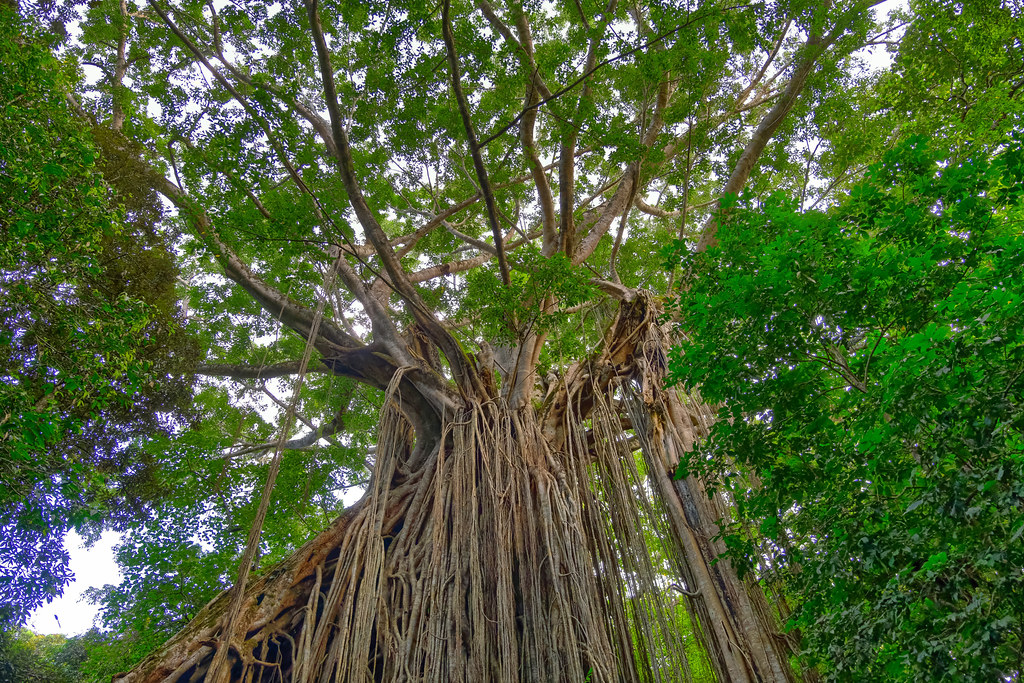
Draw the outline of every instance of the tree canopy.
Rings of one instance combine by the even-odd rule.
[[[1020,7],[1012,3],[918,0],[884,13],[872,2],[508,2],[184,2],[100,0],[24,6],[53,36],[4,11],[5,117],[0,134],[3,217],[4,406],[1,520],[18,544],[11,571],[27,578],[4,597],[18,618],[68,578],[58,536],[68,528],[119,528],[124,583],[95,590],[109,634],[92,634],[90,677],[132,670],[127,681],[224,674],[270,666],[300,682],[333,665],[351,678],[484,671],[510,679],[736,680],[893,679],[1020,675],[1020,628],[1020,87],[1024,72]],[[346,509],[344,491],[370,483],[366,497]],[[458,647],[415,635],[426,624]]]

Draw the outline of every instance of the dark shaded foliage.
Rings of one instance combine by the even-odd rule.
[[[1022,236],[1024,161],[1018,140],[1008,140],[994,159],[980,152],[951,165],[917,137],[888,154],[836,209],[826,213],[798,212],[785,196],[734,200],[725,212],[720,247],[681,258],[694,277],[676,304],[687,338],[671,364],[674,380],[701,387],[705,399],[725,405],[711,438],[679,469],[715,479],[734,499],[739,520],[723,530],[734,559],[770,582],[781,582],[797,605],[789,624],[803,630],[808,659],[839,680],[995,680],[1021,672],[1024,595],[1024,256]]]

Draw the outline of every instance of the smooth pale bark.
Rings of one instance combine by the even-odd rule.
[[[739,579],[729,560],[714,561],[726,551],[723,542],[713,540],[718,533],[717,520],[728,516],[728,512],[714,496],[710,497],[700,481],[692,477],[673,481],[670,472],[679,461],[685,438],[679,439],[680,429],[693,413],[683,408],[676,398],[669,394],[659,408],[664,411],[664,424],[670,428],[654,429],[652,436],[661,442],[655,448],[665,455],[667,467],[653,472],[652,480],[668,503],[673,523],[682,537],[692,577],[691,589],[699,593],[697,600],[703,600],[707,613],[704,629],[714,634],[714,655],[720,658],[722,668],[727,670],[731,681],[797,681],[788,661],[790,654],[788,642],[779,631],[760,587]]]

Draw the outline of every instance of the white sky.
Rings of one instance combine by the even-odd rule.
[[[71,555],[70,566],[76,578],[65,590],[63,596],[35,610],[26,627],[39,634],[62,633],[66,635],[77,635],[89,630],[97,613],[97,606],[80,601],[85,590],[91,587],[99,587],[109,584],[120,584],[122,577],[114,558],[113,547],[120,539],[120,535],[114,532],[104,532],[99,541],[90,548],[85,548],[81,537],[72,530],[65,538],[65,547]]]

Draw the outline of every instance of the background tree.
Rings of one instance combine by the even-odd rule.
[[[86,652],[78,638],[69,639],[61,635],[38,636],[25,629],[8,629],[0,632],[0,680],[4,683],[79,683],[82,679],[79,669],[86,657]]]
[[[737,520],[723,531],[733,559],[766,580],[779,583],[796,609],[788,622],[805,634],[805,654],[832,678],[884,680],[983,680],[1018,675],[1021,666],[1018,531],[1024,524],[1021,502],[1019,284],[1021,277],[1019,137],[1021,126],[1018,90],[1024,70],[1019,7],[971,4],[955,15],[940,3],[909,24],[892,71],[879,80],[877,119],[893,121],[910,137],[873,167],[847,198],[827,212],[800,211],[791,196],[745,197],[725,214],[729,232],[716,250],[694,255],[680,242],[683,267],[694,276],[677,304],[687,339],[672,362],[674,380],[700,386],[706,400],[724,403],[723,416],[701,449],[684,459],[680,472],[701,473],[735,500]]]
[[[177,316],[174,263],[153,227],[160,210],[152,192],[113,191],[99,169],[112,169],[112,158],[99,163],[89,132],[63,99],[77,80],[73,62],[57,62],[39,33],[5,6],[0,9],[0,47],[6,71],[0,94],[5,106],[0,129],[0,193],[5,199],[0,215],[0,294],[2,372],[0,393],[0,621],[19,624],[31,609],[59,593],[70,577],[62,539],[67,529],[96,530],[99,523],[124,524],[155,493],[154,462],[126,443],[133,437],[150,438],[174,428],[183,398],[190,397],[187,366],[192,357]]]
[[[700,385],[705,399],[727,403],[703,448],[691,452],[676,476],[698,471],[718,482],[736,503],[737,519],[725,534],[735,560],[769,580],[782,582],[796,607],[789,624],[802,628],[809,658],[835,678],[885,680],[982,680],[1016,676],[1021,666],[1021,535],[1024,531],[1024,451],[1021,440],[1023,247],[1020,229],[1023,165],[1017,142],[991,161],[982,153],[942,167],[919,138],[887,154],[847,200],[828,213],[796,212],[790,199],[775,194],[754,209],[744,200],[730,209],[719,247],[686,258],[692,286],[678,303],[690,339],[671,360],[675,380]]]

